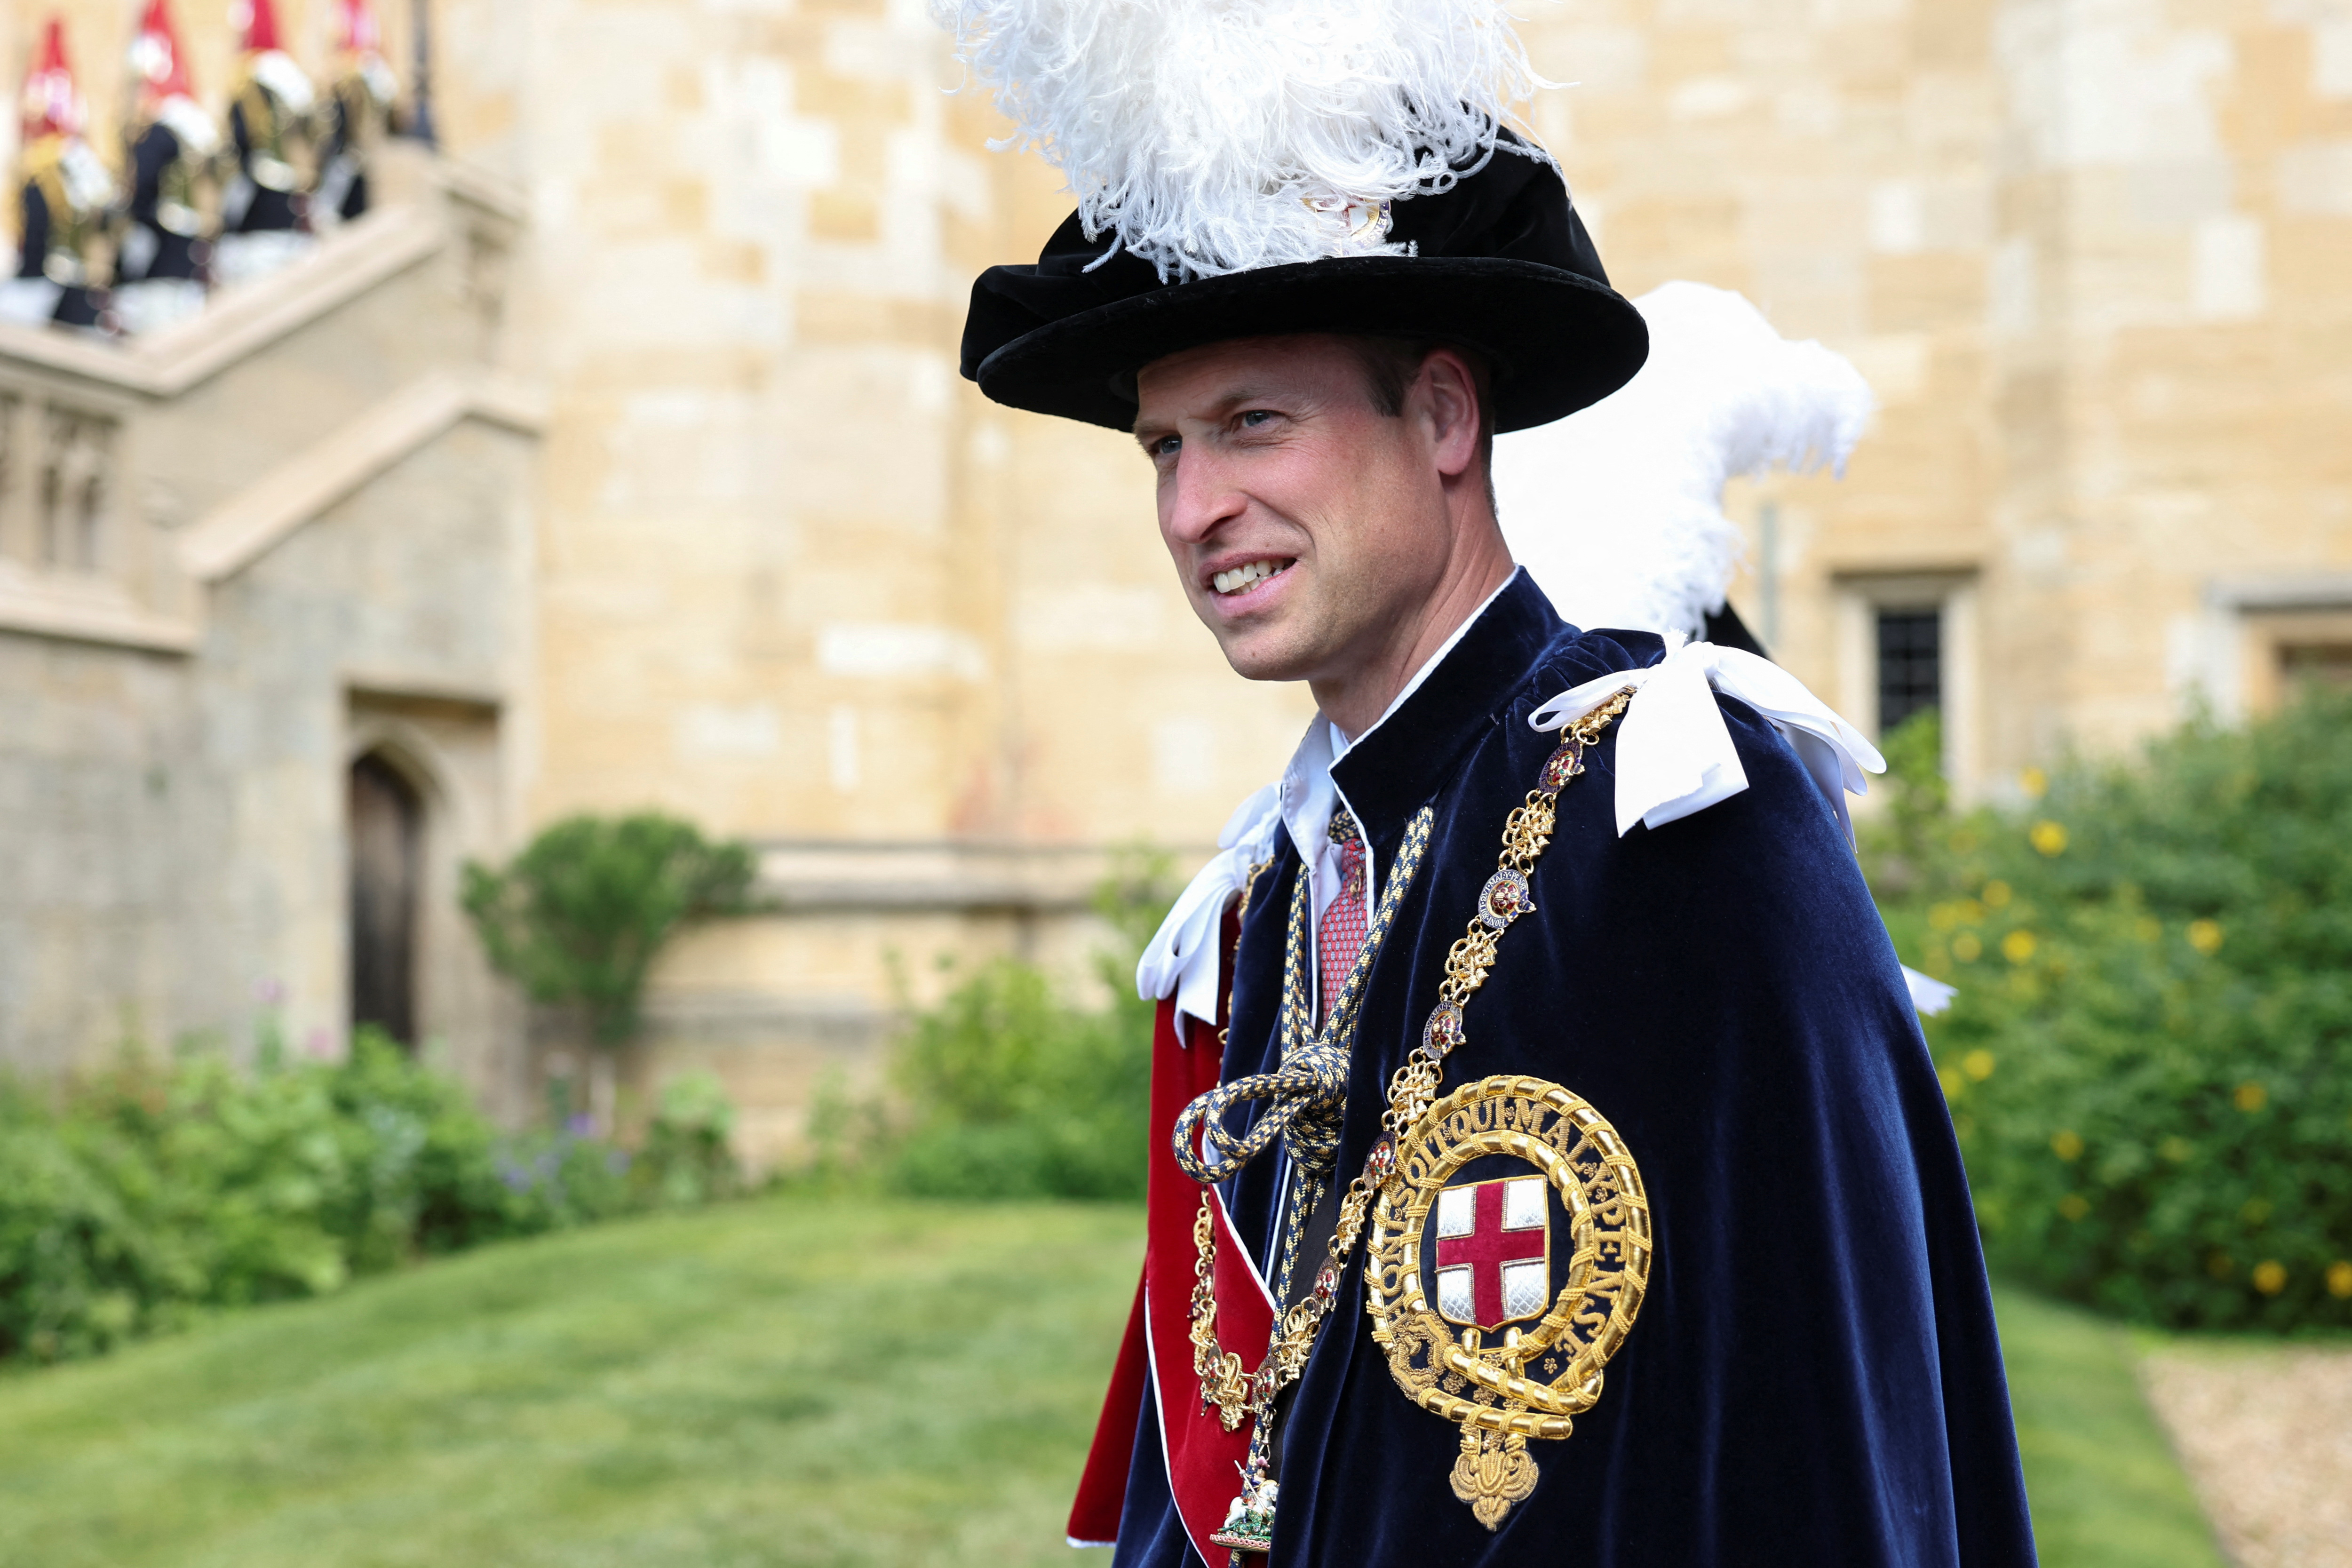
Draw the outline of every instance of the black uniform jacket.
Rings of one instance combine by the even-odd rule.
[[[1538,1487],[1490,1533],[1448,1486],[1461,1429],[1412,1404],[1395,1385],[1363,1310],[1361,1245],[1283,1422],[1273,1568],[1573,1564],[1580,1568],[2031,1564],[2034,1555],[1986,1275],[1950,1121],[1893,949],[1840,827],[1785,742],[1744,703],[1717,697],[1751,787],[1660,829],[1613,830],[1615,727],[1559,797],[1559,831],[1533,877],[1534,910],[1507,931],[1496,969],[1467,1008],[1467,1043],[1445,1062],[1444,1089],[1505,1071],[1551,1079],[1591,1102],[1625,1139],[1647,1184],[1656,1246],[1645,1302],[1591,1409],[1565,1441],[1531,1441]],[[1506,815],[1524,800],[1558,738],[1530,730],[1528,713],[1569,687],[1664,657],[1655,636],[1567,627],[1524,573],[1500,594],[1423,685],[1333,769],[1387,878],[1409,817],[1434,806],[1432,846],[1371,972],[1351,1073],[1339,1172],[1351,1177],[1375,1138],[1389,1078],[1415,1042],[1483,883],[1496,868]],[[1286,837],[1243,918],[1223,1076],[1230,1079],[1275,1066],[1285,923],[1300,858]],[[1155,1412],[1147,1391],[1114,1555],[1119,1568],[1197,1562],[1171,1505]],[[1282,1176],[1277,1148],[1229,1184],[1235,1226],[1270,1253]],[[1191,1368],[1160,1366],[1161,1388],[1191,1388]]]

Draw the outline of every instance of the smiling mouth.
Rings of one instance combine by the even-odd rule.
[[[1261,560],[1213,574],[1212,587],[1219,595],[1230,595],[1243,593],[1257,583],[1279,574],[1295,564],[1295,558]]]

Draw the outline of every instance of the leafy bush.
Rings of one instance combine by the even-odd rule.
[[[495,968],[523,984],[535,1002],[583,1008],[599,1044],[616,1045],[635,1033],[646,974],[664,944],[682,921],[743,910],[756,869],[751,851],[741,843],[710,843],[689,823],[655,812],[614,818],[576,815],[548,826],[504,869],[467,863],[461,900]]]
[[[2271,1328],[2352,1324],[2352,694],[2313,691],[2276,717],[2236,731],[2198,722],[2152,744],[2136,765],[2078,764],[2063,771],[2029,811],[1931,817],[1908,848],[1878,841],[1872,868],[1906,861],[1915,890],[1887,902],[1890,924],[1910,962],[1960,986],[1954,1007],[1927,1026],[1971,1173],[1989,1256],[2037,1284],[2135,1319],[2173,1326]]]
[[[1142,1194],[1148,1131],[1150,1016],[1139,1004],[1087,1013],[1061,1001],[1035,966],[999,959],[979,968],[933,1010],[917,1018],[897,1061],[897,1082],[912,1108],[913,1125],[891,1172],[895,1186],[910,1194],[1010,1200],[1033,1197],[1134,1198]]]
[[[97,1352],[121,1341],[174,1326],[195,1310],[328,1292],[358,1275],[489,1241],[583,1224],[649,1206],[703,1202],[740,1187],[725,1142],[730,1113],[712,1079],[687,1079],[669,1086],[638,1156],[567,1130],[511,1135],[495,1130],[456,1081],[419,1066],[378,1031],[362,1030],[344,1063],[289,1062],[267,1055],[259,1070],[242,1072],[216,1054],[192,1054],[164,1065],[132,1057],[108,1072],[68,1084],[52,1105],[18,1088],[0,1092],[0,1352],[47,1360]]]
[[[1166,858],[1138,853],[1096,893],[1096,909],[1118,935],[1118,946],[1095,961],[1111,1005],[1101,1010],[1085,1009],[1064,998],[1035,965],[1003,958],[979,966],[936,1007],[915,1017],[894,1062],[894,1079],[908,1109],[908,1124],[887,1169],[891,1185],[909,1194],[1007,1200],[1042,1196],[1139,1199],[1144,1184],[1154,1005],[1135,998],[1133,963],[1169,901]]]

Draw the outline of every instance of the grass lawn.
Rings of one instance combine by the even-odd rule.
[[[1078,1206],[987,1207],[770,1200],[489,1249],[312,1302],[252,1311],[97,1363],[0,1374],[0,1563],[8,1568],[497,1568],[1070,1563],[1062,1521],[1132,1287],[1139,1219],[1135,1210]],[[2207,1568],[2220,1560],[2132,1381],[2118,1336],[2093,1320],[2011,1293],[2001,1303],[2035,1510],[2051,1568]]]
[[[2166,1438],[2144,1400],[2132,1370],[2126,1331],[2077,1309],[2009,1289],[1997,1293],[1997,1309],[2038,1544],[2045,1568],[2227,1568]]]

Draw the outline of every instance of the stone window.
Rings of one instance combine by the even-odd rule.
[[[2352,604],[2313,603],[2290,609],[2252,608],[2242,613],[2244,709],[2255,714],[2273,710],[2306,683],[2352,687]],[[2328,584],[2323,582],[2303,584],[2306,598],[2322,600]]]
[[[1891,731],[1915,714],[1942,704],[1942,606],[1937,605],[1921,608],[1879,609],[1874,617],[1878,724],[1881,733]]]
[[[1965,800],[1980,782],[1976,575],[1970,571],[1952,570],[1898,574],[1840,574],[1834,581],[1838,619],[1836,707],[1858,727],[1882,740],[1905,721],[1929,708],[1942,715],[1944,773]]]
[[[2352,639],[2338,641],[2284,642],[2278,646],[2281,680],[2291,688],[2309,681],[2338,687],[2352,687]]]

